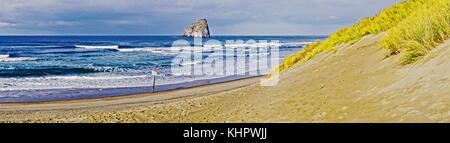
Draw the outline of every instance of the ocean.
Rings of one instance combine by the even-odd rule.
[[[157,91],[175,89],[214,83],[267,74],[272,67],[258,71],[254,74],[224,75],[181,75],[172,73],[173,60],[180,54],[174,51],[173,42],[179,40],[184,40],[194,47],[194,40],[190,38],[183,38],[175,36],[0,36],[0,102],[31,102],[101,97],[151,92],[153,77],[151,73],[151,69],[158,69],[158,75],[156,79]],[[232,48],[225,46],[227,40],[257,41],[261,40],[278,41],[280,63],[288,55],[300,51],[307,43],[325,39],[325,36],[214,36],[210,38],[203,38],[203,42],[213,39],[223,43],[225,49]],[[260,57],[265,55],[254,55],[247,50],[244,56],[247,62],[252,62],[253,56]],[[234,44],[233,47],[254,47],[255,43]],[[203,63],[193,62],[180,63],[181,66],[191,66]],[[202,55],[206,58],[214,51]],[[236,57],[228,58],[233,61]]]

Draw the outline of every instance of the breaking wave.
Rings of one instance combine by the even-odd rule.
[[[118,45],[110,46],[87,46],[79,45],[75,45],[76,48],[91,49],[118,49],[119,47]]]
[[[28,61],[35,60],[38,58],[24,57],[10,57],[10,55],[0,55],[0,62],[8,62],[23,61]]]

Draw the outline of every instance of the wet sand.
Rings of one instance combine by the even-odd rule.
[[[15,103],[20,102],[24,103],[29,102],[37,102],[50,101],[67,100],[82,99],[97,98],[119,96],[129,95],[133,94],[152,93],[152,86],[141,86],[139,87],[128,87],[106,88],[81,88],[59,89],[38,89],[21,91],[23,92],[32,94],[33,92],[38,94],[31,96],[7,97],[0,97],[0,103]],[[168,91],[176,89],[180,89],[212,84],[225,82],[254,77],[258,77],[254,75],[237,75],[235,76],[230,76],[218,78],[210,79],[206,79],[191,81],[184,82],[172,84],[158,85],[155,88],[155,92]],[[5,93],[3,90],[0,94]],[[11,92],[17,92],[16,90]]]
[[[336,53],[321,53],[309,61],[295,65],[281,74],[279,83],[275,86],[270,87],[260,86],[258,82],[260,77],[198,87],[163,92],[156,94],[144,94],[105,98],[37,103],[7,104],[0,104],[0,121],[7,122],[450,122],[450,48],[450,39],[429,53],[421,60],[414,64],[403,66],[401,62],[401,55],[386,57],[385,50],[378,47],[378,42],[383,34],[367,36],[355,44],[350,46],[340,45]]]

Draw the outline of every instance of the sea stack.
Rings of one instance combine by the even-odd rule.
[[[209,38],[210,36],[207,20],[205,19],[200,19],[185,28],[184,35],[181,37],[188,37],[192,38],[196,37]]]

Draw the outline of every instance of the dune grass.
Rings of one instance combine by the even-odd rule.
[[[375,16],[362,19],[357,22],[353,26],[341,29],[330,35],[330,37],[323,42],[319,41],[311,44],[307,44],[303,50],[299,52],[287,57],[279,66],[272,69],[282,71],[301,61],[306,61],[313,58],[317,54],[326,51],[336,51],[335,46],[342,44],[353,44],[360,40],[363,37],[370,34],[376,34],[387,31],[389,33],[382,39],[381,46],[390,50],[391,51],[390,55],[394,54],[398,54],[405,50],[404,63],[410,63],[415,61],[424,55],[438,43],[448,38],[449,32],[449,0],[410,0],[393,5],[389,8],[385,9]],[[273,72],[268,74],[270,77]]]
[[[425,55],[429,51],[439,44],[448,39],[450,32],[450,0],[427,0],[423,5],[423,6],[417,9],[409,16],[397,25],[390,29],[389,33],[382,39],[381,45],[382,47],[390,50],[390,55],[395,54],[403,53],[403,63],[408,64],[412,63],[416,61]]]

